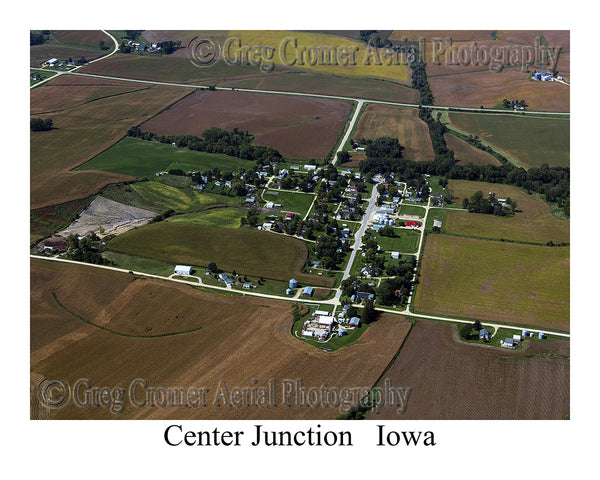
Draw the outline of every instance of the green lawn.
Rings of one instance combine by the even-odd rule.
[[[205,266],[214,261],[218,268],[226,272],[236,270],[239,274],[258,276],[284,281],[295,278],[300,282],[308,285],[330,287],[334,282],[329,278],[301,273],[301,269],[308,255],[307,249],[300,240],[267,232],[249,229],[219,228],[184,222],[158,222],[132,230],[116,237],[108,243],[107,249],[114,252],[140,256],[167,263],[197,266]]]
[[[426,212],[425,208],[413,205],[401,205],[400,208],[399,213],[403,215],[415,215],[420,217],[424,217]]]
[[[419,232],[404,229],[394,228],[395,236],[393,237],[388,237],[375,233],[376,240],[382,250],[385,250],[386,252],[395,251],[406,253],[415,253],[418,247],[420,236]]]
[[[308,211],[314,198],[314,195],[301,193],[283,192],[278,192],[271,190],[266,190],[263,197],[266,202],[272,202],[275,204],[281,204],[281,207],[277,207],[278,210],[288,211],[297,213],[304,217]],[[270,192],[275,192],[277,193],[268,193]]]
[[[238,168],[249,168],[253,166],[253,162],[226,155],[200,152],[156,142],[152,142],[130,137],[126,137],[116,144],[77,168],[76,170],[96,170],[129,175],[140,178],[152,177],[158,172],[173,169],[180,169],[187,173],[189,171],[203,171],[212,169],[216,167],[223,171],[237,172]]]

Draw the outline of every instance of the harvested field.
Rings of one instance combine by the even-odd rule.
[[[70,274],[69,268],[92,268],[50,263],[33,259],[31,272],[36,292],[46,296],[54,284],[65,285],[56,292],[56,298],[64,306],[62,316],[72,323],[58,339],[39,329],[44,321],[49,329],[60,321],[60,312],[53,307],[32,302],[32,330],[32,337],[37,339],[31,350],[31,380],[34,385],[42,378],[62,378],[72,386],[79,378],[88,378],[93,386],[107,386],[127,389],[135,379],[145,379],[149,388],[208,389],[204,406],[190,407],[176,406],[164,408],[134,405],[125,393],[125,405],[121,414],[116,415],[107,408],[84,408],[71,403],[59,410],[40,412],[36,407],[32,411],[32,419],[46,413],[57,419],[335,419],[341,407],[299,407],[294,397],[289,398],[288,406],[284,403],[283,384],[284,379],[301,379],[303,388],[318,387],[324,384],[334,388],[370,388],[393,357],[410,329],[410,322],[397,316],[383,315],[362,335],[358,343],[334,352],[323,352],[292,337],[290,330],[293,322],[292,303],[257,298],[222,296],[197,290],[189,286],[153,279],[133,279],[130,275],[94,269],[93,278],[101,285],[117,285],[112,275],[123,277],[120,295],[108,290],[102,309],[79,308],[78,300],[86,297],[97,286],[76,283],[79,277]],[[228,408],[214,404],[224,389],[268,387],[270,380],[276,385],[274,401],[278,406]],[[171,332],[190,327],[200,328],[184,334],[147,338],[153,331]],[[74,320],[69,310],[87,321],[105,328],[100,329],[81,320]],[[112,333],[127,327],[131,332]],[[138,394],[144,398],[144,388]]]
[[[262,231],[246,229],[223,229],[182,222],[160,222],[130,231],[110,241],[107,248],[114,252],[136,255],[172,263],[206,267],[211,262],[215,262],[219,268],[227,272],[235,271],[240,274],[286,281],[294,277],[302,284],[327,287],[333,286],[333,279],[301,273],[301,269],[308,256],[307,248],[300,240],[285,236]]]
[[[379,384],[389,380],[392,386],[411,389],[405,412],[399,415],[396,408],[381,408],[379,414],[371,413],[367,418],[374,420],[445,419],[479,420],[490,419],[563,419],[570,411],[570,376],[569,341],[560,339],[542,343],[531,342],[526,350],[517,352],[505,349],[468,345],[454,339],[451,331],[457,327],[446,323],[419,321],[413,327],[399,355]]]
[[[143,88],[122,82],[113,82],[109,85],[92,78],[67,76],[65,75],[31,91],[31,109],[33,116],[53,119],[53,130],[45,132],[31,132],[30,138],[31,156],[31,207],[35,208],[62,203],[91,195],[109,183],[132,179],[132,177],[96,171],[75,172],[71,171],[122,138],[129,127],[154,115],[189,92],[173,87],[156,86]],[[69,101],[65,101],[72,93],[76,96]]]
[[[218,91],[198,91],[182,100],[160,115],[143,124],[142,129],[165,135],[188,134],[200,136],[208,128],[217,127],[229,130],[237,128],[255,135],[255,144],[271,146],[288,158],[303,159],[322,158],[326,156],[334,145],[348,118],[351,108],[350,103],[335,100],[238,92]]]
[[[445,134],[444,136],[448,149],[454,151],[455,157],[458,161],[457,164],[466,164],[471,163],[475,165],[501,165],[501,162],[492,155],[477,148],[471,145],[467,142],[451,134]]]
[[[53,37],[58,41],[64,44],[79,45],[88,47],[99,50],[99,41],[104,41],[107,47],[110,47],[110,50],[105,51],[104,54],[109,53],[114,47],[112,39],[100,30],[54,30],[52,33]]]
[[[474,114],[459,112],[449,112],[449,118],[451,125],[461,130],[477,136],[490,143],[504,150],[526,166],[531,167],[540,167],[543,163],[552,166],[568,167],[570,163],[570,118],[551,118],[527,116]]]
[[[155,212],[149,211],[126,205],[98,196],[87,206],[75,221],[64,230],[57,233],[56,236],[67,237],[72,234],[83,235],[92,232],[101,237],[112,234],[120,234],[147,223],[156,216]]]
[[[419,118],[417,109],[385,105],[372,104],[367,106],[359,121],[355,135],[355,139],[365,138],[370,139],[386,136],[398,139],[404,150],[402,154],[404,158],[415,161],[432,161],[434,157],[433,148],[427,125]]]
[[[506,185],[462,180],[450,180],[448,188],[453,197],[454,204],[462,205],[463,199],[471,197],[476,191],[482,191],[485,196],[490,192],[494,192],[497,198],[509,198],[517,203],[517,211],[513,217],[502,217],[491,215],[452,211],[447,212],[444,230],[450,233],[492,239],[503,239],[546,244],[551,241],[556,244],[570,243],[570,222],[558,218],[552,215],[550,207],[547,203],[530,195],[515,187]]]
[[[570,266],[570,249],[566,247],[548,247],[454,237],[447,235],[429,235],[426,239],[419,281],[414,302],[415,311],[427,313],[454,316],[566,331],[570,329]]]

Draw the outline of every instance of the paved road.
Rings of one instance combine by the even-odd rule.
[[[354,262],[355,257],[361,245],[362,238],[366,229],[368,222],[371,217],[373,212],[376,207],[377,191],[377,184],[375,184],[371,195],[367,209],[360,227],[355,235],[355,241],[352,247],[352,251],[346,268],[342,277],[342,281],[346,279],[350,276],[350,271]],[[336,292],[335,298],[338,302],[342,292],[341,285]]]

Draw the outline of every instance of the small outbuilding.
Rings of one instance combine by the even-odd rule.
[[[490,331],[484,328],[479,331],[479,338],[483,340],[488,341],[492,338],[491,337]]]
[[[308,286],[306,287],[305,287],[303,291],[302,296],[311,297],[313,293],[314,290],[313,287]]]
[[[358,317],[352,317],[349,322],[349,326],[354,327],[358,327],[360,322],[360,318]]]
[[[298,286],[298,281],[295,279],[290,279],[289,282],[289,287],[290,289],[297,288]]]

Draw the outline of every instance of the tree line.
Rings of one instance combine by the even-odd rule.
[[[282,160],[282,155],[272,147],[252,145],[255,137],[247,131],[243,132],[236,128],[230,131],[214,127],[203,132],[201,137],[190,135],[160,135],[147,131],[142,131],[138,125],[128,129],[127,136],[149,141],[157,141],[161,143],[175,144],[179,148],[187,148],[191,150],[202,151],[210,153],[218,153],[236,157],[243,159],[265,163]]]

